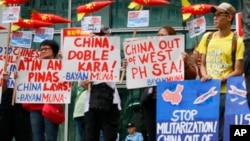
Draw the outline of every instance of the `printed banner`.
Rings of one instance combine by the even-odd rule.
[[[32,36],[32,32],[30,31],[15,31],[17,32],[12,32],[11,40],[10,44],[11,46],[20,47],[27,48],[31,48]]]
[[[0,98],[0,105],[1,103],[2,99],[1,101],[2,95],[2,90],[3,84],[3,80],[4,66],[4,61],[0,60],[0,93],[1,91]]]
[[[197,18],[193,20],[187,22],[187,26],[189,30],[190,39],[191,38],[192,38],[200,35],[206,31],[206,21],[204,16]]]
[[[82,30],[88,32],[99,33],[101,29],[101,16],[86,16],[88,17],[84,17],[81,22],[81,24]]]
[[[7,82],[8,88],[14,88],[14,73],[17,69],[16,70],[16,65],[19,53],[20,57],[34,58],[32,59],[40,58],[40,53],[39,51],[34,49],[20,48],[14,47],[10,47],[8,53],[8,63],[7,70],[9,74],[9,78]],[[0,45],[0,60],[5,61],[6,49],[6,47],[1,47]]]
[[[7,6],[9,7],[4,7],[3,10],[2,19],[2,23],[11,23],[18,22],[20,13],[20,6],[11,7]]]
[[[242,76],[237,76],[239,77],[232,77],[227,80],[227,92],[226,97],[225,112],[224,136],[223,140],[226,141],[230,141],[229,136],[230,138],[230,125],[250,125],[250,109],[249,109],[246,97],[247,93],[246,92],[246,87],[244,79]]]
[[[16,81],[16,102],[19,103],[70,103],[71,93],[71,82],[61,81],[60,80],[58,72],[60,72],[62,68],[62,60],[54,59],[49,60],[25,58],[20,60],[18,67],[18,78]]]
[[[54,28],[40,27],[42,28],[39,28],[35,29],[34,42],[38,42],[39,43],[47,39],[50,40],[54,39],[53,38],[54,32]]]
[[[149,10],[141,10],[139,11],[128,11],[128,18],[127,27],[147,27],[149,24]]]
[[[155,37],[136,39],[127,40],[124,43],[124,51],[125,57],[128,62],[126,74],[126,83],[128,89],[138,88],[150,86],[155,86],[157,82],[166,80],[170,81],[177,80],[184,80],[184,64],[181,53],[184,52],[184,35],[177,35],[175,36],[167,36]]]
[[[157,141],[218,141],[219,113],[220,86],[221,83],[220,80],[213,80],[205,82],[201,82],[200,80],[188,80],[184,81],[166,82],[161,82],[157,83],[157,115],[156,119],[157,125]]]
[[[74,81],[83,80],[87,79],[95,81],[117,82],[119,81],[120,67],[121,62],[120,57],[120,37],[64,37],[63,50],[63,66],[61,74],[62,79],[66,81]]]

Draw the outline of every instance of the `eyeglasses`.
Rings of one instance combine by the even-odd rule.
[[[45,51],[46,53],[46,51],[52,49],[49,47],[44,47],[46,48],[41,48],[40,50],[41,52]]]
[[[213,16],[217,18],[221,17],[219,16],[225,16],[229,14],[227,13],[214,13]]]

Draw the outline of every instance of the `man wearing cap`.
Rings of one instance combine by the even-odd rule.
[[[244,46],[242,38],[237,37],[237,44],[235,56],[232,56],[232,42],[235,35],[231,30],[231,26],[235,17],[236,10],[231,4],[224,2],[219,5],[211,8],[211,12],[213,13],[214,18],[214,25],[217,31],[213,32],[210,39],[208,45],[208,36],[212,33],[205,33],[202,38],[198,46],[198,50],[201,55],[201,80],[206,81],[212,79],[220,79],[222,83],[221,86],[220,107],[219,128],[220,132],[219,133],[219,140],[222,141],[223,137],[224,116],[225,104],[226,82],[229,77],[242,75],[243,57],[244,50]],[[235,57],[235,60],[233,61],[232,57]]]
[[[243,24],[244,40],[245,49],[244,58],[244,66],[245,82],[247,91],[247,95],[248,105],[250,108],[250,1],[248,0],[241,0],[242,10],[242,20]]]
[[[126,136],[125,141],[143,141],[143,137],[141,133],[140,132],[136,132],[136,126],[132,123],[128,123],[127,128],[129,134]]]
[[[117,88],[115,82],[102,82],[98,81],[98,82],[94,81],[90,82],[89,80],[84,80],[80,82],[80,84],[83,88],[88,89],[88,85],[91,84],[91,88],[90,91],[88,91],[86,99],[84,109],[85,107],[85,140],[88,141],[98,141],[99,139],[100,131],[104,132],[103,133],[104,139],[106,141],[116,141],[118,131],[119,119],[119,110],[121,110],[120,99]],[[94,36],[109,36],[111,33],[110,27],[102,25],[101,28],[100,33],[95,33]]]

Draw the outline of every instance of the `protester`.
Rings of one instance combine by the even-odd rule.
[[[220,100],[219,127],[220,132],[219,133],[219,140],[222,141],[223,137],[224,116],[225,104],[226,82],[229,77],[235,76],[242,75],[243,58],[244,46],[242,38],[236,36],[231,30],[231,26],[234,20],[236,11],[234,7],[228,3],[224,2],[219,5],[211,8],[211,11],[214,15],[214,25],[217,30],[216,32],[209,33],[205,33],[202,38],[199,44],[198,49],[199,53],[201,53],[201,69],[202,81],[206,81],[212,79],[220,79],[222,83],[221,90]],[[234,47],[233,41],[236,40],[237,45],[238,46]],[[210,34],[211,39],[207,40]],[[234,51],[235,48],[235,53]]]
[[[142,133],[136,131],[136,126],[132,123],[128,123],[127,128],[129,134],[126,136],[125,141],[143,141],[143,138]]]
[[[2,100],[0,104],[0,140],[3,141],[12,141],[14,137],[16,141],[32,141],[32,134],[30,120],[30,116],[29,112],[28,112],[23,109],[21,104],[16,104],[12,106],[11,103],[12,102],[13,88],[7,88],[8,73],[4,71],[3,75],[3,79],[2,94]]]
[[[84,113],[85,119],[85,140],[90,141],[95,141],[99,140],[101,130],[103,132],[104,140],[107,141],[116,141],[118,131],[119,117],[119,110],[121,110],[120,99],[117,88],[115,82],[97,82],[93,81],[91,82],[88,80],[83,80],[80,85],[86,89],[88,89],[88,85],[91,85],[91,89],[87,94],[85,105],[85,115]],[[112,33],[109,27],[102,25],[100,33],[94,34],[97,36],[108,36]]]
[[[155,141],[156,139],[156,86],[152,87],[150,87],[144,88],[143,92],[141,96],[141,100],[140,103],[143,109],[144,114],[145,118],[146,126],[148,134],[148,140],[151,141]],[[185,69],[184,76],[185,79],[195,79],[197,75],[194,61],[192,61],[191,57],[185,52],[183,52],[182,55],[184,62]],[[157,36],[161,36],[176,35],[176,31],[170,26],[166,26],[168,25],[161,27],[158,31]],[[126,61],[125,59],[123,66],[124,67],[126,67]]]
[[[77,87],[77,92],[75,100],[75,104],[74,109],[73,116],[75,123],[79,136],[79,141],[85,141],[84,136],[84,131],[85,133],[84,129],[85,125],[84,127],[84,103],[86,98],[87,92],[88,91],[80,86]]]
[[[250,25],[249,27],[250,21],[250,1],[248,0],[241,0],[242,10],[242,20],[243,24],[244,40],[245,49],[244,58],[244,69],[245,81],[247,93],[248,106],[250,107]]]
[[[30,104],[26,104],[30,113],[31,125],[32,127],[33,141],[57,141],[57,136],[59,124],[55,123],[50,120],[46,118],[42,115],[42,111],[44,104],[37,104],[34,103]],[[55,59],[58,53],[59,49],[59,45],[53,40],[44,40],[40,45],[41,59]]]

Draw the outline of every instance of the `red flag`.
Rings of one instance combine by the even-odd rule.
[[[20,28],[35,28],[44,27],[51,26],[54,24],[50,23],[49,23],[37,20],[23,19],[19,19],[19,21],[15,23],[13,23],[12,30],[16,30]]]
[[[70,23],[71,21],[67,19],[57,15],[53,14],[48,14],[42,13],[32,12],[31,19],[32,20],[37,20],[41,21],[55,24],[64,23]]]
[[[30,0],[2,0],[0,3],[1,6],[2,4],[7,6],[12,5],[19,5],[27,2]]]
[[[85,15],[90,13],[95,12],[111,4],[112,3],[114,2],[112,1],[95,1],[97,2],[92,2],[87,4],[81,5],[77,7],[77,19],[78,21],[82,19]]]
[[[5,27],[0,25],[0,30],[5,29],[7,29]]]
[[[194,5],[186,6],[182,7],[182,13],[184,14],[199,15],[206,14],[211,12],[211,7],[215,5],[205,4],[196,4]]]
[[[131,9],[135,8],[136,9],[140,9],[141,6],[157,6],[162,5],[169,4],[171,3],[165,0],[134,0],[129,4],[128,8]]]

